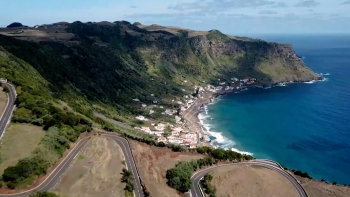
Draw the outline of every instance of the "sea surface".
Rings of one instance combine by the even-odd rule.
[[[219,97],[214,104],[207,105],[199,117],[205,127],[212,136],[214,145],[239,151],[252,155],[256,158],[272,159],[291,169],[296,169],[307,172],[314,178],[342,184],[350,184],[350,56],[350,35],[286,35],[282,36],[272,35],[258,35],[253,37],[269,41],[292,44],[297,54],[302,57],[307,66],[317,73],[325,73],[326,81],[311,83],[295,83],[269,89],[252,89],[238,93],[234,93]]]

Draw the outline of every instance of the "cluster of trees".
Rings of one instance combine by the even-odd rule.
[[[173,188],[181,192],[186,192],[191,188],[192,184],[191,179],[191,175],[198,169],[200,169],[207,166],[210,166],[217,163],[218,161],[211,157],[207,157],[207,158],[196,160],[198,161],[183,162],[179,162],[174,168],[167,170],[166,175],[167,180],[168,178],[167,184]]]
[[[208,174],[207,173],[201,181],[200,180],[200,185],[201,185],[204,191],[204,193],[206,193],[208,197],[216,197],[215,192],[216,192],[216,188],[211,185],[210,183],[213,178],[212,175]]]
[[[303,172],[299,170],[292,170],[295,175],[310,179],[314,179],[306,172]]]
[[[30,194],[29,197],[60,197],[54,193],[50,192],[34,192]]]
[[[177,164],[175,168],[169,169],[166,174],[166,178],[168,179],[168,185],[181,192],[187,192],[191,187],[191,175],[198,169],[216,164],[220,161],[231,161],[250,160],[255,158],[249,155],[243,155],[239,153],[229,150],[217,149],[213,149],[209,147],[200,147],[194,150],[198,153],[208,155],[208,157],[196,161],[186,162],[181,162]]]
[[[52,101],[48,101],[44,98],[40,96],[35,96],[30,93],[24,92],[17,96],[15,103],[18,108],[15,112],[12,121],[22,123],[30,123],[38,126],[42,126],[46,130],[53,126],[60,127],[66,125],[73,128],[78,132],[83,132],[87,130],[91,129],[92,123],[87,120],[81,116],[65,110],[61,109],[53,105]]]
[[[134,188],[133,181],[133,175],[131,171],[124,168],[123,167],[121,175],[122,174],[121,182],[125,183],[126,185],[124,189],[125,190],[129,192],[132,192]]]

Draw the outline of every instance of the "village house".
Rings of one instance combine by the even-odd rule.
[[[180,132],[181,131],[172,131],[171,134],[173,136],[179,136]]]
[[[181,117],[177,116],[175,116],[175,121],[176,123],[180,123],[181,119]]]
[[[167,109],[161,114],[172,115],[173,115],[172,111],[173,110]]]
[[[141,130],[145,132],[150,134],[151,132],[150,128],[148,127],[141,127]]]
[[[133,101],[139,102],[141,101],[137,98],[133,99]]]
[[[159,137],[157,141],[160,142],[164,142],[165,143],[166,142],[166,138],[164,137]]]
[[[156,128],[155,129],[159,131],[163,131],[165,128],[165,124],[161,123],[160,123],[154,127]]]
[[[144,116],[138,115],[140,116],[136,116],[135,118],[142,121],[147,121],[147,120]]]

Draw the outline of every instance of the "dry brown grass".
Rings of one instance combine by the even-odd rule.
[[[324,182],[312,180],[306,178],[302,178],[297,176],[297,179],[301,182],[309,197],[349,197],[350,195],[350,187],[346,186],[332,185]]]
[[[168,169],[172,168],[180,161],[185,161],[196,160],[204,157],[198,154],[185,153],[173,152],[169,149],[149,146],[145,144],[134,141],[130,141],[131,147],[140,176],[142,180],[145,184],[151,195],[157,197],[176,197],[181,196],[177,191],[171,188],[166,184],[166,180],[165,176]]]
[[[45,134],[45,131],[40,127],[27,124],[11,124],[7,130],[3,137],[1,146],[0,151],[1,155],[0,172],[2,175],[3,170],[8,167],[16,164],[19,160],[30,156]]]
[[[211,173],[213,176],[212,184],[216,189],[216,196],[221,197],[221,196],[230,197],[242,196],[247,197],[257,197],[255,196],[264,197],[298,197],[297,193],[290,182],[281,175],[274,171],[265,168],[242,165],[243,166],[228,166],[220,168]]]
[[[6,93],[2,91],[2,87],[0,87],[0,117],[3,112],[6,106],[8,97],[7,97]]]
[[[43,41],[65,40],[67,41],[74,37],[74,34],[70,33],[62,32],[57,31],[57,34],[55,31],[42,29],[43,30],[31,29],[27,29],[22,32],[23,33],[13,34],[13,32],[9,30],[7,31],[0,32],[0,34],[7,36],[14,37],[18,39],[32,41],[36,42]]]
[[[125,166],[122,163],[124,157],[120,148],[112,139],[99,136],[93,136],[90,140],[84,147],[79,155],[75,159],[71,165],[62,176],[61,180],[53,189],[54,192],[64,196],[85,197],[104,197],[108,196],[119,197],[124,197],[124,184],[120,182],[122,169]]]

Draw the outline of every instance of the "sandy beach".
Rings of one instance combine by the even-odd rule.
[[[198,134],[198,146],[208,146],[212,147],[213,146],[208,140],[207,135],[204,131],[205,129],[203,125],[201,123],[198,117],[199,111],[200,113],[201,108],[210,103],[214,100],[213,99],[221,95],[237,92],[241,90],[247,88],[245,87],[240,88],[242,89],[237,89],[223,90],[215,92],[205,90],[205,91],[199,93],[198,97],[194,103],[187,109],[180,114],[185,121],[185,127],[189,130],[194,132]]]
[[[186,121],[185,126],[191,131],[193,131],[198,134],[198,139],[204,138],[202,139],[204,140],[199,140],[198,146],[209,145],[210,145],[205,136],[206,136],[203,130],[203,127],[200,122],[198,118],[198,114],[202,106],[203,106],[211,102],[211,101],[214,97],[213,93],[208,91],[207,91],[200,93],[198,97],[194,103],[187,109],[183,112],[182,111],[181,115],[185,120]]]

